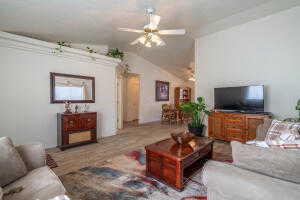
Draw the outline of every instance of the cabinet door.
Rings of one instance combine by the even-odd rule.
[[[224,129],[223,120],[223,116],[222,114],[214,113],[209,116],[209,137],[211,137],[217,139],[224,140],[226,139]]]
[[[176,186],[176,162],[167,158],[163,158],[162,174],[163,180],[167,183],[171,185]]]
[[[179,108],[179,105],[180,101],[179,103],[180,97],[180,88],[178,87],[177,86],[174,90],[174,104],[175,108]]]
[[[246,141],[253,140],[256,138],[256,131],[257,127],[261,124],[263,124],[264,118],[267,116],[259,116],[247,115],[246,118],[246,134],[247,136]]]
[[[80,128],[83,129],[96,129],[97,119],[97,115],[95,114],[82,114],[79,119],[80,123],[78,124],[80,124]]]
[[[161,178],[162,166],[162,159],[159,155],[155,155],[157,154],[151,152],[147,152],[147,173],[148,173],[153,176],[157,178]]]
[[[64,131],[74,131],[79,129],[78,120],[79,119],[75,116],[66,116],[64,117],[63,118],[63,126]]]

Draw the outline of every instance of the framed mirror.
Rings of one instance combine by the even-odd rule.
[[[50,75],[50,85],[51,89],[50,98],[51,103],[65,103],[65,101],[68,101],[72,103],[94,103],[95,101],[95,78],[93,77],[66,74],[56,73],[51,72]]]

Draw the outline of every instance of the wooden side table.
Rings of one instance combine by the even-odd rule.
[[[145,147],[146,151],[146,175],[154,178],[170,186],[179,191],[183,190],[184,186],[189,180],[189,179],[193,174],[201,169],[203,165],[206,160],[212,157],[213,144],[213,140],[206,138],[197,137],[188,144],[190,145],[181,146],[177,144],[171,138],[149,145]]]

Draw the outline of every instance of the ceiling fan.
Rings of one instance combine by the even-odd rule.
[[[126,28],[119,28],[120,31],[131,32],[137,33],[141,33],[144,34],[129,44],[134,45],[140,43],[146,46],[147,47],[152,47],[152,44],[155,44],[157,46],[163,46],[167,44],[157,35],[183,35],[186,33],[185,29],[165,30],[159,30],[158,27],[161,17],[157,15],[154,15],[154,10],[153,8],[149,8],[145,10],[148,18],[148,24],[144,26],[143,30],[134,29]]]

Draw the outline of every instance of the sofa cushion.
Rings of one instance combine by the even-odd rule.
[[[231,144],[232,148],[233,164],[239,167],[247,169],[261,173],[270,176],[289,181],[297,183],[300,183],[300,150],[296,150],[284,149],[278,147],[264,148],[238,143],[240,142],[232,141]]]
[[[296,148],[300,149],[300,136],[299,132],[300,128],[300,123],[296,123],[284,122],[277,120],[273,120],[271,125],[267,133],[265,140],[268,145],[273,146],[277,146],[283,148]]]
[[[300,184],[293,183],[257,173],[252,171],[247,170],[236,167],[227,163],[215,161],[209,160],[211,161],[206,162],[203,168],[202,173],[202,182],[207,188],[207,199],[212,200],[299,200],[300,194]]]
[[[42,167],[46,165],[46,155],[44,145],[41,143],[33,143],[35,144],[23,145],[17,146],[15,147],[18,152],[20,155],[26,166],[28,171],[30,171],[37,168]]]
[[[8,138],[6,137],[2,137],[4,138],[0,138],[0,187],[2,187],[14,181],[23,176],[27,173],[27,169],[24,162],[19,154],[13,145],[12,141]]]
[[[62,184],[59,179],[49,167],[45,166],[45,167],[38,168],[31,171],[25,176],[7,186],[3,188],[5,192],[18,187],[22,187],[24,188],[21,192],[10,195],[4,196],[4,200],[23,200],[28,199],[37,200],[35,199],[43,200],[47,200],[55,197],[61,195],[65,194],[65,190]]]

